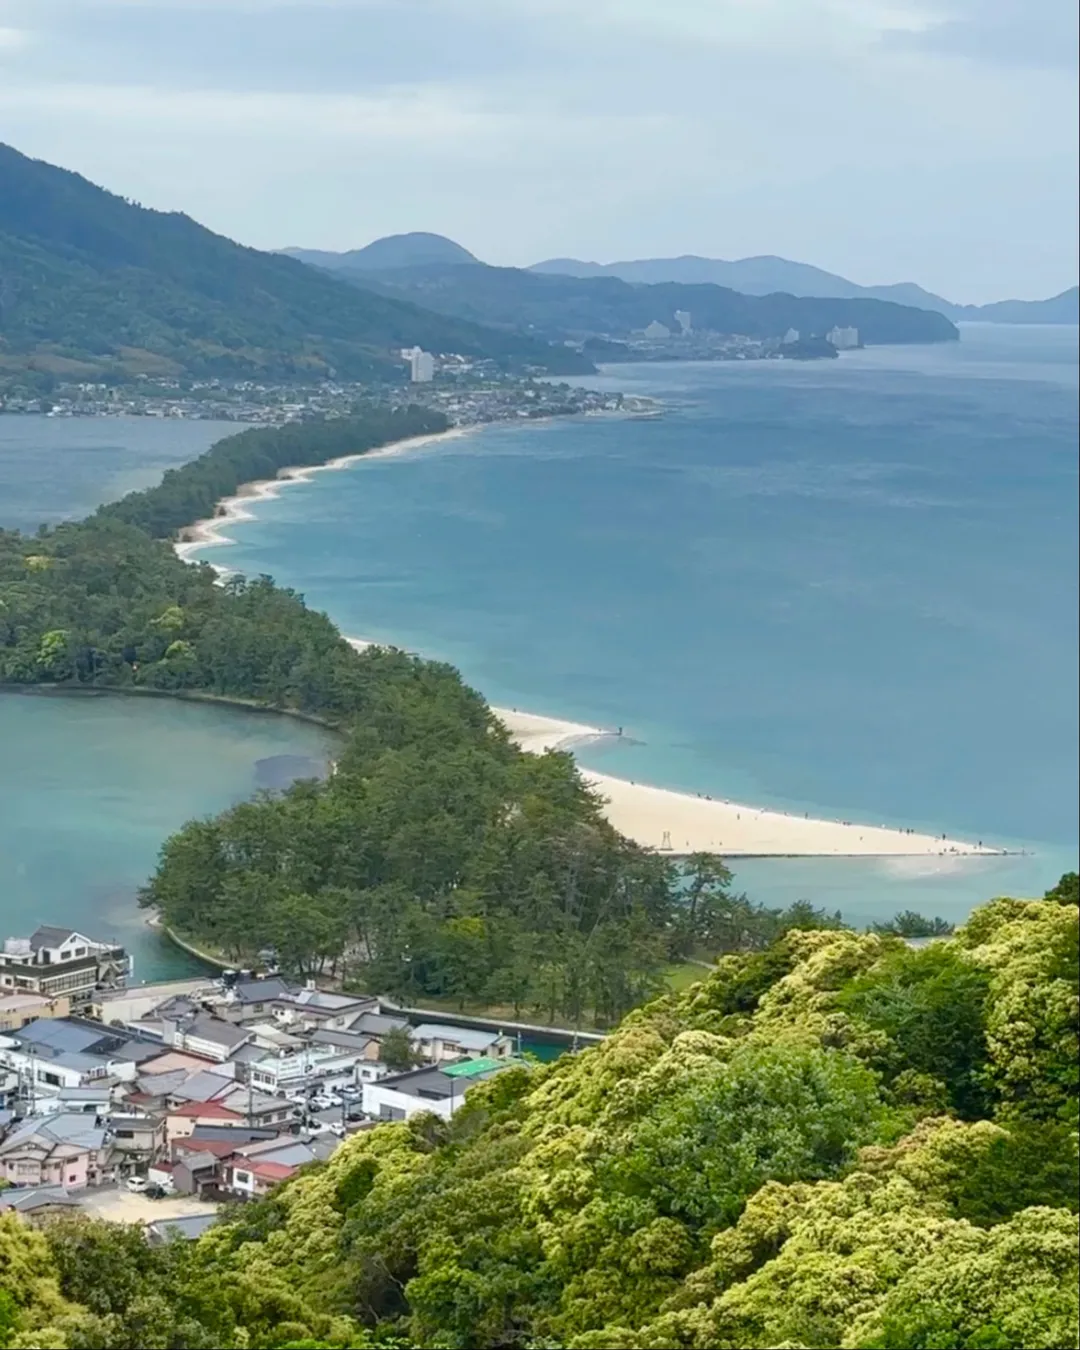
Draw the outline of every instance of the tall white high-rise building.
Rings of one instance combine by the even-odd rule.
[[[678,324],[681,331],[682,335],[687,335],[692,331],[691,312],[680,310],[674,311],[674,319]]]
[[[859,347],[859,333],[857,328],[834,326],[826,336],[828,341],[838,350],[849,350]]]
[[[435,371],[435,363],[433,355],[419,347],[402,349],[401,357],[409,362],[410,370],[410,380],[414,383],[432,382]]]

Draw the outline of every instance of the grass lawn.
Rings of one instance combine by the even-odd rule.
[[[699,983],[708,977],[710,972],[702,964],[686,961],[668,966],[664,971],[664,975],[668,988],[675,992],[681,992],[693,985]]]

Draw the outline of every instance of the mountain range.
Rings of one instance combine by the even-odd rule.
[[[553,373],[587,372],[593,366],[579,353],[511,330],[493,329],[423,309],[405,298],[362,290],[291,258],[247,248],[210,231],[185,215],[149,210],[106,191],[77,174],[25,156],[0,143],[0,380],[123,379],[141,374],[281,378],[336,376],[343,378],[401,377],[400,348],[414,345],[489,359],[511,368],[538,368]]]
[[[569,258],[548,259],[525,269],[534,273],[592,279],[609,276],[633,284],[712,284],[753,297],[781,293],[793,296],[838,299],[871,299],[938,312],[955,321],[985,321],[1011,323],[1077,323],[1080,319],[1080,288],[1073,287],[1049,299],[1034,301],[1006,300],[982,306],[958,305],[909,281],[881,286],[863,286],[812,265],[768,255],[729,261],[684,254],[680,257],[632,260],[605,264]],[[479,262],[475,255],[444,236],[425,232],[384,237],[365,247],[342,253],[297,249],[283,250],[290,255],[332,271],[384,270]]]
[[[427,309],[475,323],[531,334],[550,342],[584,344],[587,354],[601,360],[640,359],[640,353],[627,343],[655,321],[677,333],[687,313],[701,348],[681,346],[664,354],[682,351],[705,355],[710,351],[708,335],[735,334],[758,339],[779,339],[790,330],[822,336],[834,327],[854,327],[865,344],[948,341],[960,336],[950,320],[938,313],[868,298],[844,299],[794,296],[780,293],[754,297],[712,284],[632,284],[615,277],[580,278],[478,264],[450,263],[375,271],[342,267],[333,274],[386,296],[406,299]]]

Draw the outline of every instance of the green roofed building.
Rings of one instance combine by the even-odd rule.
[[[474,1059],[463,1059],[446,1065],[418,1069],[363,1084],[362,1102],[365,1113],[376,1120],[405,1120],[420,1113],[429,1112],[448,1119],[461,1104],[470,1088],[500,1072],[528,1067],[527,1062],[516,1057],[498,1058],[482,1057]]]

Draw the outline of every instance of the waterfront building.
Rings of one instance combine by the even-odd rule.
[[[649,339],[658,340],[662,340],[670,337],[670,329],[664,324],[654,319],[643,331],[645,337]]]
[[[131,972],[131,960],[122,947],[95,941],[72,929],[42,925],[28,938],[9,937],[4,942],[0,958],[0,993],[7,990],[37,994],[52,1000],[65,994],[73,1004],[86,1004],[97,989],[121,987]]]
[[[827,341],[838,350],[848,350],[858,348],[860,344],[859,337],[859,330],[855,327],[846,327],[834,326],[826,336]]]
[[[682,310],[676,310],[674,313],[674,318],[678,325],[683,336],[689,335],[692,331],[692,324],[690,312]]]

